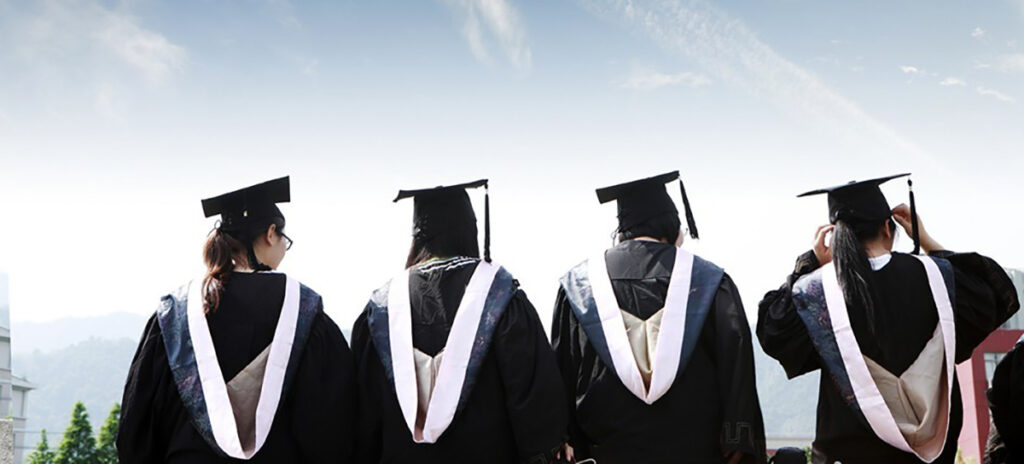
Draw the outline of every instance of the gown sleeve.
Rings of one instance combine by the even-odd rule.
[[[162,400],[168,393],[166,389],[168,385],[173,385],[159,324],[155,315],[149,319],[138,346],[130,368],[123,394],[121,416],[116,442],[116,446],[120,462],[160,462],[165,457],[167,446],[166,433],[161,433]]]
[[[381,396],[385,386],[379,384],[378,379],[383,378],[382,367],[371,339],[367,317],[369,310],[369,305],[353,324],[352,339],[352,348],[355,364],[357,384],[358,406],[355,449],[356,463],[376,463],[380,461],[382,452],[382,441]]]
[[[1014,462],[1024,457],[1024,343],[1019,341],[1016,345],[996,367],[992,381],[992,386],[988,393],[988,399],[995,430],[998,430],[999,440],[1010,454],[1005,462]]]
[[[956,362],[960,363],[970,358],[973,351],[988,335],[1002,324],[1019,309],[1018,295],[1012,281],[1000,265],[992,259],[976,253],[956,253],[949,251],[935,251],[929,255],[946,259],[951,263],[954,269],[955,292],[954,313],[956,328]]]
[[[794,270],[779,289],[768,292],[759,304],[759,313],[756,331],[761,345],[766,354],[779,361],[790,379],[794,378],[819,368],[818,357],[805,326],[797,314],[792,298],[792,288],[796,281],[804,275],[812,272],[820,266],[812,250],[797,258]]]
[[[302,453],[302,462],[319,463],[349,462],[352,458],[356,411],[356,396],[355,371],[353,357],[341,331],[330,317],[323,312],[321,305],[314,320],[293,385],[290,418],[293,437]]]
[[[562,444],[567,422],[566,405],[555,357],[535,309],[522,290],[518,290],[510,302],[496,328],[492,344],[505,391],[506,407],[521,459],[525,462],[549,462]]]
[[[715,350],[718,384],[722,390],[722,427],[721,447],[723,452],[743,452],[742,463],[761,463],[765,461],[765,435],[763,418],[758,397],[750,327],[747,321],[738,290],[730,277],[725,274],[713,302],[715,332]]]
[[[566,403],[565,407],[568,415],[568,424],[566,432],[566,441],[579,453],[589,449],[591,444],[579,425],[576,415],[577,388],[583,351],[588,342],[580,329],[578,321],[563,288],[559,286],[554,311],[551,336],[552,344],[559,369]]]

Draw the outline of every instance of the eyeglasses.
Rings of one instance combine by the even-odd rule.
[[[282,232],[278,232],[278,233],[286,242],[286,251],[290,249],[293,245],[294,241],[289,237]]]

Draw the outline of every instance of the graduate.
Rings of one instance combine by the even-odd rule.
[[[569,454],[577,460],[594,459],[600,464],[719,463],[763,463],[766,459],[763,421],[756,390],[751,331],[735,283],[721,268],[680,248],[682,233],[678,211],[664,185],[680,178],[676,172],[597,190],[600,203],[618,202],[618,244],[575,267],[562,277],[555,307],[552,335],[570,410]],[[690,237],[699,237],[683,185],[679,180]]]
[[[991,430],[986,462],[1000,463],[1017,463],[1024,462],[1024,338],[1023,336],[998,364],[995,370],[988,393],[988,399],[993,425]]]
[[[203,249],[207,272],[163,298],[145,329],[134,358],[124,392],[117,444],[120,463],[227,463],[245,459],[255,463],[352,463],[355,411],[354,361],[341,331],[324,312],[321,296],[291,276],[274,272],[293,243],[284,233],[285,218],[276,204],[290,201],[289,179],[285,177],[202,201],[205,216],[221,216]]]
[[[908,176],[903,174],[812,191],[799,196],[827,195],[830,224],[818,228],[813,249],[798,257],[795,269],[778,290],[768,292],[760,303],[757,333],[765,352],[780,362],[790,378],[821,369],[817,414],[817,429],[811,457],[814,463],[954,463],[963,414],[954,364],[968,359],[976,346],[1020,307],[1015,289],[1007,275],[994,260],[974,253],[955,253],[942,248],[920,221],[912,192],[909,204],[891,210],[879,186],[887,181]],[[913,254],[892,251],[898,223],[915,240]]]
[[[476,218],[467,190],[487,185],[486,179],[466,184],[422,190],[400,191],[395,201],[412,197],[414,204],[413,238],[406,265],[388,284],[375,291],[353,328],[353,350],[356,358],[360,400],[358,435],[358,463],[516,463],[547,464],[562,445],[567,415],[555,360],[537,313],[511,273],[490,259],[489,210],[485,215],[484,256],[480,260]]]

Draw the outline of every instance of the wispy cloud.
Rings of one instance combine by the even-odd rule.
[[[96,37],[110,50],[125,62],[141,71],[152,81],[159,81],[169,74],[181,71],[185,63],[187,56],[184,48],[171,42],[162,35],[139,26],[137,19],[126,15],[104,10],[100,7],[98,13],[102,19],[95,33]]]
[[[921,150],[866,113],[855,103],[826,84],[815,75],[783,56],[757,37],[755,33],[741,21],[727,14],[705,0],[577,0],[583,7],[597,15],[627,24],[672,53],[680,54],[696,62],[717,82],[736,86],[758,97],[764,98],[788,112],[804,115],[811,124],[822,124],[839,134],[862,143],[883,147],[893,153],[924,155]]]
[[[1008,103],[1016,103],[1016,98],[993,89],[981,86],[976,87],[976,92],[980,95],[995,98],[1001,101]]]
[[[898,68],[905,74],[918,74],[920,73],[920,69],[914,66],[902,65]]]
[[[444,0],[451,8],[461,14],[463,22],[462,31],[472,53],[481,62],[491,64],[493,60],[488,47],[488,34],[499,46],[510,63],[521,71],[528,72],[532,65],[532,53],[526,39],[526,32],[518,11],[508,0]]]
[[[634,67],[629,76],[625,79],[618,83],[619,87],[634,90],[654,90],[664,87],[681,85],[693,88],[709,85],[711,82],[710,78],[700,73],[684,72],[669,74],[652,69],[643,67]]]
[[[140,72],[151,82],[159,82],[171,74],[182,71],[189,56],[184,47],[173,43],[164,35],[144,27],[138,18],[124,11],[108,7],[96,0],[54,0],[45,2],[23,4],[23,8],[9,13],[18,29],[12,36],[12,42],[5,45],[27,59],[53,66],[60,66],[67,60],[89,60],[99,65],[112,58]]]
[[[958,78],[948,77],[939,82],[939,85],[944,86],[964,86],[968,84],[966,82]]]
[[[975,27],[971,32],[971,37],[976,38],[980,38],[986,35],[986,31],[980,27]]]
[[[995,68],[1003,72],[1016,73],[1024,73],[1024,54],[1019,53],[1017,54],[1011,54],[1003,55],[997,58],[994,63]]]
[[[266,4],[279,23],[286,28],[293,29],[298,29],[302,28],[302,24],[294,12],[294,7],[290,0],[267,0]]]

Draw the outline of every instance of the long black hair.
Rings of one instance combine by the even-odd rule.
[[[890,218],[881,223],[863,224],[852,225],[842,220],[837,221],[832,233],[831,252],[839,283],[848,306],[859,307],[863,308],[868,321],[874,321],[874,300],[871,283],[871,277],[872,270],[864,244],[865,241],[877,238],[883,225],[887,226],[892,234],[896,232],[895,224]],[[873,324],[869,324],[869,330],[874,334]]]
[[[663,240],[671,244],[675,244],[678,239],[681,229],[681,221],[677,213],[664,213],[623,230],[619,230],[617,236],[618,241],[624,241],[640,237],[650,237]]]
[[[406,269],[424,261],[434,258],[444,258],[460,256],[479,258],[480,254],[478,240],[478,230],[475,221],[449,228],[442,232],[429,237],[419,234],[414,234],[406,263]]]

